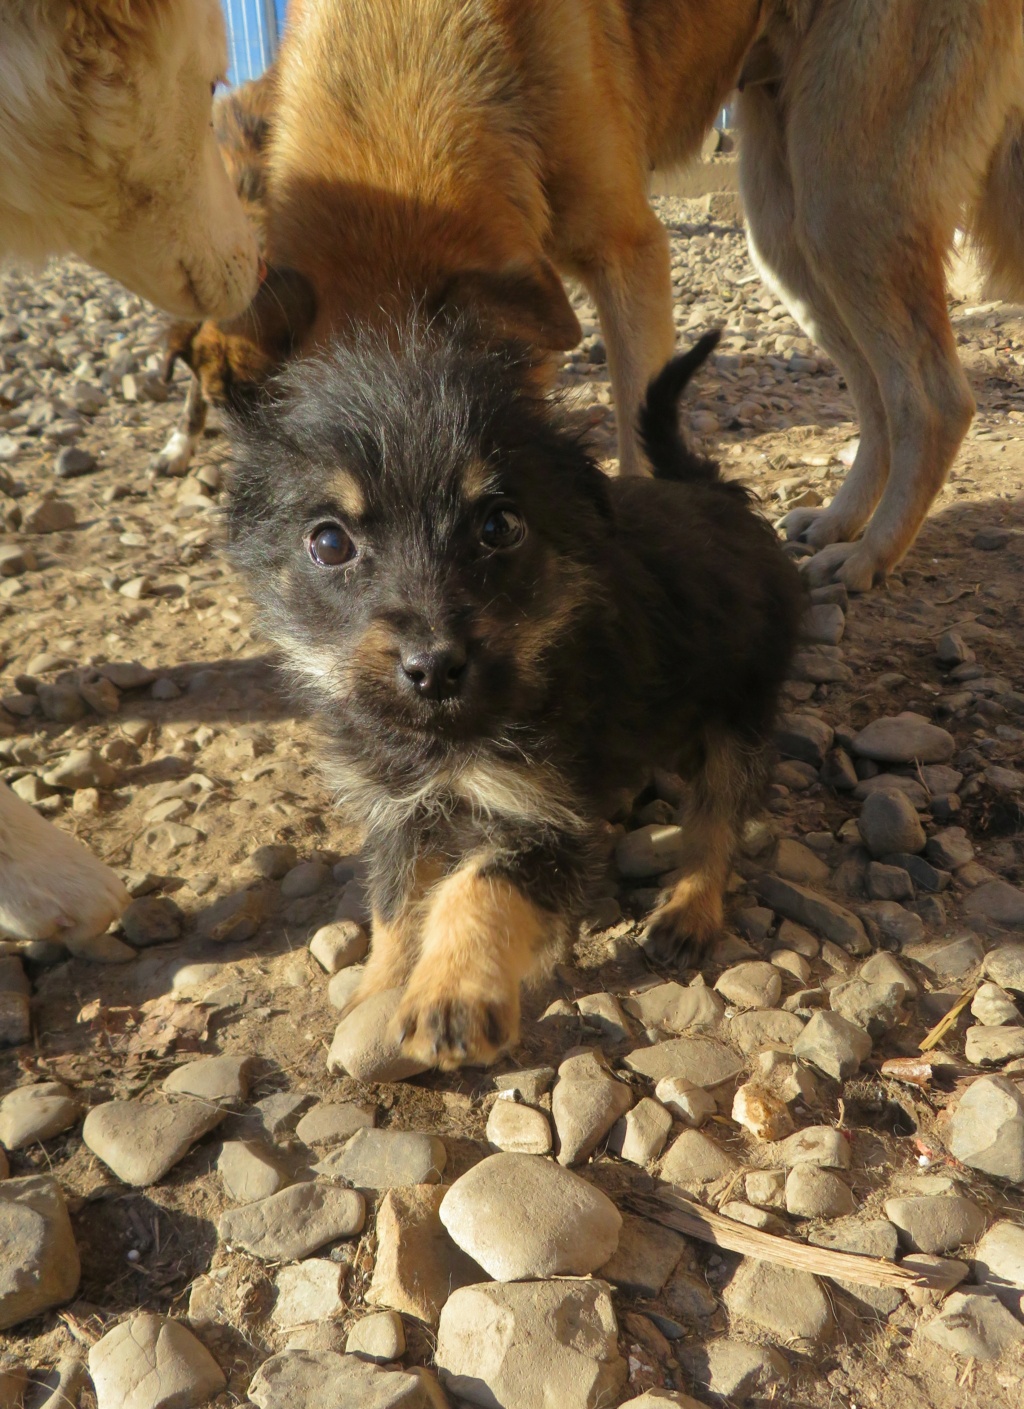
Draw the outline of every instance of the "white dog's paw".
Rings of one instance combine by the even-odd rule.
[[[131,898],[119,878],[76,839],[45,820],[0,783],[0,936],[24,940],[61,939],[82,940],[104,932],[121,914]]]
[[[163,448],[150,462],[150,469],[154,474],[175,477],[182,477],[187,473],[197,445],[198,439],[181,430],[174,430]]]

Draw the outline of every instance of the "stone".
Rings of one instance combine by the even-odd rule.
[[[256,848],[248,858],[248,864],[255,874],[265,879],[275,880],[280,879],[297,864],[297,852],[295,846],[289,843],[266,844]]]
[[[54,496],[41,499],[23,509],[21,530],[26,533],[45,534],[64,531],[74,527],[76,523],[76,517],[73,505],[69,502]]]
[[[78,1121],[82,1114],[82,1105],[69,1088],[58,1082],[45,1082],[14,1088],[0,1102],[0,1145],[12,1152],[49,1139],[66,1131]]]
[[[795,1014],[777,1010],[752,1010],[738,1015],[730,1020],[727,1031],[729,1041],[745,1055],[749,1055],[767,1046],[774,1045],[790,1046],[797,1041],[804,1028],[804,1019]]]
[[[611,1258],[598,1269],[597,1275],[632,1296],[655,1297],[661,1293],[687,1248],[686,1240],[678,1233],[632,1214],[624,1213],[617,1247]]]
[[[43,780],[52,787],[74,789],[98,787],[108,787],[116,781],[116,771],[96,749],[74,749],[69,752],[53,767],[42,774]]]
[[[396,1081],[424,1072],[428,1067],[405,1054],[389,1027],[402,999],[402,990],[396,989],[372,995],[343,1017],[336,1030],[327,1061],[328,1072],[345,1073],[362,1082],[385,1082]]]
[[[181,936],[183,919],[180,909],[169,897],[144,896],[131,901],[121,916],[120,922],[122,930],[127,940],[136,947],[140,947],[171,942]]]
[[[106,716],[117,714],[120,709],[120,696],[115,686],[108,680],[97,672],[80,673],[77,684],[80,695],[87,705],[97,713]]]
[[[340,970],[332,976],[328,984],[328,1000],[331,1006],[344,1014],[349,1008],[361,985],[365,966],[358,965]]]
[[[688,1126],[696,1128],[717,1112],[717,1104],[713,1096],[703,1088],[685,1078],[669,1077],[658,1081],[655,1088],[655,1098],[675,1116]]]
[[[1014,943],[1001,943],[986,956],[984,964],[984,972],[986,977],[1005,989],[1024,995],[1024,944]]]
[[[555,1068],[545,1066],[499,1074],[494,1077],[495,1090],[508,1093],[517,1100],[529,1105],[536,1105],[550,1088],[556,1076]]]
[[[716,1314],[719,1310],[719,1305],[716,1297],[703,1276],[680,1265],[674,1272],[659,1298],[659,1305],[684,1322],[701,1321]]]
[[[809,641],[836,646],[842,638],[845,628],[845,615],[843,609],[837,604],[820,603],[809,606],[805,612],[802,625],[805,638]]]
[[[706,1409],[689,1395],[669,1390],[656,1389],[624,1402],[622,1409],[672,1409],[672,1405],[679,1409]]]
[[[591,1155],[619,1119],[633,1104],[632,1088],[613,1077],[597,1052],[585,1051],[566,1058],[559,1067],[557,1080],[552,1093],[552,1114],[558,1141],[558,1161],[567,1166],[582,1162]]]
[[[994,1223],[978,1243],[973,1263],[974,1279],[987,1290],[998,1296],[1010,1309],[1019,1309],[1024,1291],[1024,1227],[1020,1222],[1004,1219]]]
[[[599,1409],[618,1401],[626,1380],[626,1367],[617,1350],[618,1329],[607,1284],[597,1280],[554,1280],[521,1284],[482,1284],[455,1291],[441,1313],[435,1358],[447,1388],[457,1398],[491,1409],[499,1405],[514,1405],[516,1409]]]
[[[751,1322],[772,1339],[787,1344],[802,1342],[814,1345],[830,1340],[835,1328],[831,1308],[817,1278],[809,1273],[744,1257],[723,1294],[730,1316]]]
[[[743,1063],[739,1056],[723,1043],[711,1037],[687,1037],[683,1036],[660,1042],[653,1046],[635,1049],[626,1055],[623,1062],[629,1069],[656,1082],[668,1077],[682,1077],[699,1085],[713,1087],[735,1078],[743,1069]]]
[[[1022,1014],[1008,992],[996,983],[986,982],[980,986],[971,1003],[970,1012],[982,1026],[996,1027],[1008,1024],[1012,1025],[1021,1022]]]
[[[975,1026],[968,1028],[965,1034],[965,1056],[967,1061],[976,1065],[1002,1063],[1010,1059],[1024,1057],[1024,1028]]]
[[[964,913],[970,917],[989,920],[1004,928],[1024,928],[1024,890],[999,879],[980,885],[969,893],[964,902]]]
[[[728,1219],[765,1232],[784,1235],[790,1231],[790,1226],[782,1219],[764,1209],[751,1205],[740,1199],[731,1198],[728,1202],[719,1204],[719,1212]]]
[[[439,1208],[448,1190],[433,1184],[390,1189],[379,1205],[376,1224],[377,1254],[365,1300],[371,1305],[391,1308],[435,1328],[443,1305],[453,1289],[482,1280],[482,1269],[454,1244],[440,1220]]]
[[[776,727],[776,744],[783,758],[795,759],[809,764],[816,769],[821,767],[833,743],[834,731],[826,722],[816,715],[800,713],[785,713],[779,717]]]
[[[897,983],[873,983],[859,977],[836,985],[828,992],[832,1010],[855,1026],[866,1031],[874,1038],[879,1038],[897,1023],[905,994],[904,985]]]
[[[323,1405],[335,1409],[447,1409],[447,1403],[432,1376],[422,1369],[407,1370],[377,1365],[357,1355],[341,1354],[334,1351],[289,1350],[265,1360],[248,1386],[248,1400],[260,1409],[320,1409]]]
[[[279,1328],[288,1329],[309,1322],[326,1320],[344,1311],[345,1305],[342,1294],[346,1270],[343,1264],[322,1258],[309,1258],[295,1265],[282,1267],[276,1275],[277,1298],[272,1313],[272,1320]]]
[[[833,1169],[849,1169],[851,1161],[851,1146],[842,1131],[828,1126],[812,1126],[793,1134],[781,1142],[778,1153],[787,1169],[791,1169],[801,1163],[810,1163],[822,1168]]]
[[[928,841],[925,848],[926,858],[937,867],[953,871],[973,860],[975,854],[973,844],[962,827],[951,826],[936,832]]]
[[[780,1170],[756,1170],[746,1174],[744,1186],[747,1201],[757,1207],[770,1208],[781,1208],[785,1206],[785,1197],[786,1175]]]
[[[619,1003],[613,995],[606,993],[597,993],[580,997],[576,1004],[579,1013],[585,1020],[588,1026],[597,1030],[606,1043],[614,1044],[631,1041],[633,1036]]]
[[[278,1193],[289,1181],[276,1161],[272,1152],[253,1142],[233,1140],[224,1142],[216,1165],[228,1197],[239,1203],[253,1203]]]
[[[900,949],[919,943],[923,940],[925,931],[923,921],[919,915],[903,906],[891,901],[872,901],[860,908],[860,915],[873,921],[883,939],[887,940]]]
[[[971,933],[933,943],[915,947],[907,951],[907,956],[923,967],[933,976],[943,982],[960,980],[973,973],[983,958],[983,950],[978,938]]]
[[[1011,1182],[1024,1183],[1024,1095],[1014,1083],[1004,1076],[984,1076],[973,1082],[961,1098],[948,1126],[947,1138],[949,1153],[972,1168]]]
[[[325,862],[318,860],[311,860],[294,865],[284,876],[281,881],[281,896],[286,899],[295,899],[315,895],[321,890],[331,877],[331,869]]]
[[[359,1192],[317,1181],[291,1185],[271,1196],[222,1214],[217,1226],[221,1240],[265,1261],[291,1261],[303,1258],[329,1243],[353,1236],[362,1230],[365,1220],[365,1201]]]
[[[688,1348],[684,1355],[685,1363],[699,1386],[715,1396],[739,1405],[764,1395],[774,1402],[774,1390],[789,1376],[789,1366],[777,1350],[727,1338],[722,1338]]]
[[[773,1092],[753,1082],[748,1082],[738,1086],[732,1105],[732,1119],[743,1128],[747,1129],[757,1141],[776,1141],[790,1134],[794,1129],[794,1123],[786,1102]]]
[[[872,855],[878,857],[897,852],[917,853],[925,847],[926,838],[917,811],[902,792],[875,791],[864,802],[858,822],[858,827],[865,844]]]
[[[98,1409],[201,1409],[226,1387],[227,1377],[202,1343],[183,1324],[155,1314],[143,1313],[121,1322],[92,1345],[88,1355],[89,1372],[93,1382]]]
[[[167,1092],[192,1096],[203,1100],[232,1105],[241,1104],[248,1097],[251,1079],[256,1063],[254,1057],[234,1054],[225,1054],[191,1060],[172,1071],[163,1081],[163,1089]]]
[[[382,1311],[361,1317],[350,1330],[345,1347],[346,1352],[380,1364],[396,1361],[405,1353],[406,1341],[403,1324],[400,1317],[394,1311]]]
[[[488,1143],[498,1151],[531,1155],[545,1155],[552,1151],[552,1133],[548,1118],[544,1113],[510,1099],[499,1098],[492,1107],[488,1119],[485,1133]]]
[[[292,1091],[282,1091],[263,1098],[255,1103],[252,1110],[252,1115],[260,1124],[267,1135],[273,1140],[294,1131],[299,1116],[308,1105],[311,1098],[304,1093]]]
[[[83,448],[74,446],[65,446],[57,453],[54,469],[55,475],[59,478],[73,478],[89,473],[95,469],[97,465],[95,457],[91,452]]]
[[[866,982],[884,987],[896,985],[902,988],[906,996],[913,997],[918,993],[918,987],[916,983],[899,964],[893,956],[883,951],[873,955],[862,964],[859,971],[859,977]]]
[[[615,851],[615,860],[620,874],[628,878],[640,879],[657,876],[679,867],[683,862],[685,855],[683,832],[679,825],[648,825],[627,833],[619,839]]]
[[[859,781],[853,790],[854,798],[863,802],[876,793],[900,793],[918,811],[927,810],[929,798],[926,789],[914,778],[892,773],[883,773]],[[855,841],[860,834],[859,829],[855,824],[849,839]]]
[[[813,1227],[807,1231],[807,1241],[813,1245],[853,1254],[895,1261],[898,1251],[897,1230],[885,1218],[865,1219],[855,1215],[839,1219],[826,1225]],[[902,1305],[902,1293],[894,1287],[874,1287],[835,1277],[835,1284],[847,1293],[850,1298],[874,1318],[889,1316]]]
[[[886,763],[948,763],[957,747],[953,736],[943,729],[932,724],[919,715],[907,711],[896,716],[877,719],[857,734],[852,741],[853,750],[860,757]]]
[[[921,1334],[927,1339],[956,1354],[983,1362],[997,1360],[1007,1351],[1020,1345],[1024,1338],[1024,1326],[993,1296],[980,1293],[954,1291],[947,1296],[936,1316],[922,1328]]]
[[[794,1055],[838,1081],[846,1080],[857,1072],[862,1061],[870,1055],[872,1043],[868,1033],[834,1012],[815,1011],[794,1044]]]
[[[660,1156],[672,1126],[672,1114],[655,1099],[644,1097],[613,1127],[608,1146],[624,1160],[642,1167],[651,1163]]]
[[[985,1230],[987,1219],[981,1208],[968,1198],[958,1195],[921,1196],[889,1199],[884,1205],[885,1215],[901,1234],[901,1243],[911,1251],[932,1254],[941,1254],[967,1243],[974,1243]]]
[[[817,856],[808,847],[793,839],[785,837],[779,840],[773,863],[773,869],[777,875],[785,879],[813,886],[827,883],[830,874],[828,865]],[[793,768],[797,765],[786,765]]]
[[[715,1030],[720,1025],[725,1015],[725,1005],[717,994],[700,982],[685,986],[673,981],[660,984],[633,995],[625,1000],[625,1010],[641,1021],[645,1028],[680,1033],[693,1029]]]
[[[197,928],[201,936],[215,943],[241,942],[252,938],[258,930],[265,912],[265,895],[258,887],[233,892],[221,898],[201,912],[198,918]]]
[[[739,1166],[734,1158],[701,1132],[696,1130],[685,1130],[675,1140],[664,1157],[661,1167],[661,1179],[692,1192],[697,1192],[705,1185],[735,1172]]]
[[[763,961],[752,961],[732,966],[723,973],[715,984],[715,989],[727,1002],[736,1007],[751,1009],[774,1008],[781,998],[782,988],[781,976],[771,964]]]
[[[971,1272],[966,1262],[924,1254],[906,1254],[901,1264],[905,1270],[928,1277],[933,1285],[925,1287],[907,1287],[906,1292],[907,1300],[914,1306],[920,1308],[940,1305],[947,1292],[962,1282]]]
[[[851,1189],[839,1175],[808,1162],[803,1162],[794,1166],[787,1176],[785,1188],[785,1206],[788,1213],[800,1218],[837,1218],[852,1213],[856,1205]]]
[[[617,1246],[622,1218],[608,1197],[563,1166],[535,1156],[500,1153],[487,1157],[452,1184],[440,1206],[440,1218],[454,1242],[492,1277],[501,1281],[564,1275],[587,1276],[609,1260]]]
[[[317,1173],[345,1181],[353,1187],[370,1190],[385,1190],[393,1187],[417,1184],[439,1183],[447,1161],[447,1153],[443,1142],[435,1136],[420,1132],[385,1130],[364,1127],[356,1130],[342,1149],[329,1154],[313,1167]]]
[[[310,942],[309,948],[312,956],[328,974],[332,975],[345,968],[363,961],[369,949],[369,937],[362,926],[351,920],[344,920],[331,923],[317,930]]]
[[[802,988],[807,986],[811,982],[812,974],[812,968],[810,962],[803,956],[791,950],[774,950],[769,957],[769,962],[783,973],[789,974]]]
[[[220,1106],[187,1096],[171,1100],[145,1101],[138,1099],[111,1101],[92,1108],[83,1123],[82,1137],[87,1147],[125,1183],[142,1188],[156,1183],[185,1156],[196,1142],[220,1123],[226,1113]]]
[[[376,1118],[376,1108],[349,1102],[338,1103],[324,1102],[315,1105],[298,1121],[295,1131],[296,1137],[306,1145],[331,1144],[348,1139],[361,1129],[374,1127]]]
[[[72,1298],[78,1289],[80,1277],[80,1260],[64,1197],[57,1183],[46,1175],[0,1180],[0,1247],[4,1248],[0,1262],[0,1331],[6,1330]]]
[[[867,953],[870,947],[863,924],[852,912],[828,898],[804,886],[772,876],[761,876],[755,884],[762,899],[777,913],[801,926],[806,926],[854,954]]]

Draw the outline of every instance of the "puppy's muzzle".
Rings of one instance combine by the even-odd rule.
[[[426,700],[439,702],[456,698],[462,691],[467,669],[467,655],[465,647],[456,641],[446,640],[404,647],[400,653],[400,682],[404,688]]]

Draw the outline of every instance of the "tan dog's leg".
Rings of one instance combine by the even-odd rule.
[[[675,344],[668,235],[641,195],[633,223],[626,229],[610,229],[597,257],[579,266],[579,273],[595,302],[605,341],[617,416],[620,474],[627,475],[647,472],[637,433],[637,417],[648,383],[673,353]]]
[[[350,1007],[377,993],[404,986],[415,966],[420,954],[422,929],[429,890],[443,873],[443,864],[434,858],[423,858],[417,862],[409,888],[397,912],[387,920],[377,909],[373,912],[371,950],[359,988]]]
[[[767,771],[764,750],[746,746],[734,736],[723,731],[705,732],[698,767],[692,774],[692,788],[682,824],[685,834],[687,876],[678,882],[667,901],[652,916],[643,947],[659,962],[679,961],[683,967],[697,966],[722,929],[725,891],[740,828],[756,801]]]
[[[421,953],[395,1020],[406,1051],[420,1060],[449,1070],[463,1063],[488,1064],[519,1037],[520,987],[550,937],[553,917],[544,913],[505,877],[482,874],[483,859],[470,860],[437,886],[430,897],[423,929]]]

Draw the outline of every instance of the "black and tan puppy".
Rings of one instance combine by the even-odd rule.
[[[242,428],[230,523],[234,554],[248,572],[264,623],[311,694],[330,740],[328,774],[343,802],[365,824],[374,916],[373,946],[360,995],[404,987],[398,1019],[408,1052],[444,1067],[491,1060],[518,1035],[521,980],[577,929],[599,868],[598,825],[604,797],[639,782],[650,763],[677,768],[690,779],[688,874],[653,918],[649,940],[660,956],[694,964],[723,924],[723,892],[738,829],[757,801],[780,687],[794,648],[801,608],[799,577],[741,487],[721,481],[715,464],[688,453],[677,428],[677,399],[716,341],[714,334],[668,365],[650,388],[640,427],[659,478],[609,481],[550,405],[529,392],[528,365],[514,350],[481,352],[469,329],[405,327],[393,351],[377,340],[343,346],[286,374],[283,397]]]

